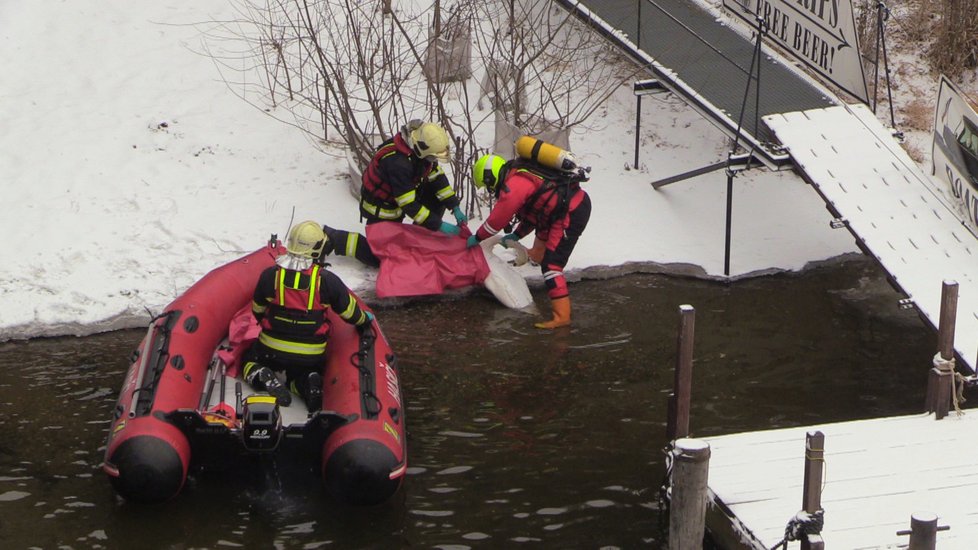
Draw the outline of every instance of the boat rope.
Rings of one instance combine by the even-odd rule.
[[[155,390],[162,372],[169,358],[169,348],[168,343],[172,330],[169,324],[173,315],[174,311],[166,311],[153,317],[150,321],[147,333],[138,356],[140,362],[132,395],[129,414],[130,418],[146,414],[151,408]],[[159,353],[155,365],[148,364],[152,355],[150,347],[155,345]],[[159,339],[153,335],[154,330],[158,331]],[[167,319],[163,324],[156,324],[162,319]],[[152,378],[145,376],[152,370]],[[141,412],[137,412],[138,407]]]
[[[368,367],[367,360],[373,350],[374,343],[376,336],[371,328],[367,328],[360,333],[360,345],[358,350],[351,355],[350,362],[360,372],[360,392],[364,410],[370,416],[376,416],[382,411],[383,407],[375,392],[376,383],[373,371]]]
[[[671,442],[663,448],[665,468],[665,473],[658,492],[657,500],[661,513],[658,514],[659,520],[659,528],[664,531],[668,531],[668,521],[670,506],[670,500],[669,496],[670,490],[670,482],[674,461],[673,446]]]
[[[952,402],[955,412],[959,415],[963,414],[959,404],[966,402],[964,395],[964,389],[966,380],[964,376],[955,370],[955,360],[953,357],[949,359],[945,359],[941,356],[941,352],[937,352],[934,356],[932,362],[934,367],[938,372],[951,374],[951,396]]]
[[[816,535],[820,534],[824,523],[824,510],[820,509],[815,512],[811,513],[803,511],[799,511],[788,523],[785,529],[785,534],[783,539],[772,547],[771,550],[775,550],[779,548],[787,549],[788,542],[798,540],[808,540],[808,535]]]

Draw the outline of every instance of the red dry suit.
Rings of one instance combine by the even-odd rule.
[[[544,247],[543,257],[540,263],[549,296],[552,300],[568,296],[567,286],[563,271],[578,239],[586,227],[590,216],[591,207],[590,198],[577,181],[550,179],[531,167],[510,166],[512,161],[502,168],[502,180],[496,189],[497,201],[486,220],[476,232],[477,240],[482,241],[516,223],[513,233],[521,238],[536,230],[536,238]]]

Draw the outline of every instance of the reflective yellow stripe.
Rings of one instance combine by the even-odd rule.
[[[243,371],[243,375],[246,380],[253,369],[259,366],[259,364],[253,361],[250,361],[245,364]]]
[[[423,206],[419,210],[417,214],[414,218],[416,223],[421,224],[426,221],[430,214],[430,210]]]
[[[416,197],[416,190],[412,190],[399,196],[395,200],[400,207],[406,206],[405,205],[415,201]]]
[[[263,313],[267,310],[267,306],[254,301],[252,303],[252,309],[253,313],[259,314]]]
[[[311,311],[314,306],[314,299],[318,289],[319,272],[320,266],[315,264],[311,273],[309,297],[308,296],[307,310]]]
[[[352,317],[357,306],[357,302],[353,295],[349,295],[350,299],[348,307],[339,315],[346,320],[350,320]]]
[[[433,180],[444,173],[444,172],[440,165],[436,165],[429,174],[427,178],[429,181]]]
[[[355,257],[356,251],[357,246],[360,234],[351,232],[348,236],[346,244],[345,255]]]
[[[400,208],[392,209],[379,208],[365,200],[361,201],[361,203],[365,211],[381,219],[399,219],[402,215],[402,211]]]
[[[437,192],[436,196],[440,200],[444,200],[455,195],[453,189],[449,186],[445,186]]]
[[[310,344],[285,341],[270,336],[263,332],[259,336],[259,341],[263,344],[270,348],[278,351],[300,355],[316,355],[324,353],[326,348],[326,343],[316,343]]]
[[[284,269],[280,269],[278,273],[278,297],[277,302],[280,306],[284,305],[284,285],[285,273]]]

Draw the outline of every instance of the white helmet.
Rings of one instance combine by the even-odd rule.
[[[440,125],[430,122],[422,122],[418,120],[412,120],[405,128],[407,141],[416,155],[427,160],[445,162],[449,160],[449,137],[445,129]]]
[[[296,256],[313,259],[318,259],[322,254],[328,242],[328,238],[324,232],[321,225],[313,221],[304,221],[293,227],[288,236],[286,247],[289,254]]]

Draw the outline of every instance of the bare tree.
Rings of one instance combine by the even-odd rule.
[[[974,69],[978,64],[978,0],[941,0],[941,23],[938,30],[937,39],[931,52],[932,63],[937,70],[951,76],[958,76],[967,69]]]
[[[473,100],[489,93],[496,105],[504,105],[507,118],[523,132],[537,133],[542,121],[566,129],[584,123],[631,74],[610,46],[550,0],[457,0],[451,3],[435,0],[434,10],[409,11],[415,5],[350,0],[233,0],[241,17],[221,23],[209,32],[209,38],[235,42],[236,46],[212,54],[229,86],[246,100],[308,133],[323,144],[339,144],[348,149],[352,164],[363,170],[380,140],[391,137],[409,118],[424,117],[444,125],[455,145],[452,163],[457,193],[464,199],[467,193],[469,168],[481,150],[473,136],[492,115],[473,108]],[[462,67],[450,79],[441,64],[445,44],[475,48],[476,66]],[[474,70],[490,75],[478,90],[468,82]],[[471,197],[466,204],[470,213],[477,206]]]
[[[566,129],[584,123],[624,81],[637,73],[637,68],[628,64],[604,39],[551,0],[503,0],[499,2],[472,3],[476,19],[494,26],[476,33],[476,48],[484,64],[483,93],[491,99],[496,107],[507,113],[511,123],[529,133],[539,132],[543,123]]]
[[[331,136],[347,146],[358,163],[365,166],[380,139],[390,137],[418,107],[429,103],[427,85],[405,40],[415,40],[422,32],[383,12],[381,5],[350,0],[268,0],[262,4],[252,0],[237,0],[241,20],[226,23],[209,33],[211,38],[234,39],[246,46],[235,55],[215,57],[231,87],[247,100],[259,106],[283,106],[293,119],[289,121],[316,138],[328,142]],[[234,84],[230,82],[235,72],[241,80]]]

